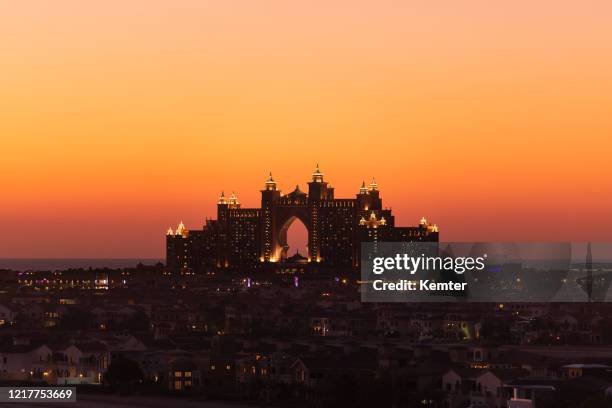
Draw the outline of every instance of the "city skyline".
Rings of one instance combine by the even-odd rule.
[[[611,3],[596,0],[587,7],[578,2],[496,3],[487,2],[419,4],[388,2],[351,2],[292,4],[277,2],[255,5],[248,2],[109,2],[94,4],[71,1],[42,4],[25,1],[0,6],[0,43],[4,74],[0,79],[0,181],[3,187],[0,209],[0,257],[134,257],[163,258],[164,243],[159,234],[182,219],[187,226],[200,225],[215,214],[215,202],[221,190],[238,192],[244,205],[254,206],[260,197],[252,189],[272,170],[282,190],[291,191],[317,160],[335,182],[339,196],[353,195],[362,180],[377,179],[400,224],[409,225],[424,215],[440,224],[444,241],[604,241],[612,239],[612,185],[610,181],[612,59],[607,51],[612,43]]]
[[[188,228],[181,222],[175,230],[169,228],[166,233],[166,266],[171,270],[196,272],[214,268],[231,268],[239,270],[257,270],[265,266],[294,261],[301,263],[306,262],[317,267],[310,269],[329,268],[336,270],[356,270],[360,264],[362,242],[438,242],[439,228],[424,217],[419,222],[407,227],[396,225],[393,213],[389,206],[384,205],[378,183],[373,179],[368,185],[363,181],[358,191],[349,197],[341,199],[317,163],[305,192],[297,184],[292,191],[283,193],[279,188],[271,172],[260,190],[261,198],[260,205],[250,208],[243,206],[235,192],[228,196],[221,192],[217,204],[217,218],[207,218],[202,228]],[[293,224],[301,224],[305,227],[306,243],[302,245],[302,252],[292,257],[295,248],[290,236]]]

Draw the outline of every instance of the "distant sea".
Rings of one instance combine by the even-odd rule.
[[[159,262],[164,262],[164,259],[140,258],[99,259],[74,258],[70,259],[53,258],[49,259],[38,258],[36,259],[20,259],[0,258],[0,270],[29,271],[48,271],[83,268],[83,269],[92,268],[123,268],[134,267],[140,263],[147,265],[153,265]]]

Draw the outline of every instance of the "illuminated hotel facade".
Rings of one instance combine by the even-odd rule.
[[[361,242],[438,242],[438,227],[430,224],[423,217],[417,227],[396,227],[392,210],[383,207],[377,183],[373,180],[368,187],[364,182],[354,198],[335,198],[333,187],[324,180],[324,175],[317,166],[308,185],[308,193],[302,192],[297,185],[289,194],[282,195],[271,173],[261,192],[261,208],[242,208],[235,193],[226,198],[222,192],[217,205],[217,220],[210,220],[199,230],[188,230],[181,221],[176,230],[168,229],[166,236],[166,260],[168,268],[196,271],[223,268],[247,269],[264,267],[284,262],[288,259],[287,231],[292,223],[298,219],[305,225],[308,232],[308,247],[307,262],[321,268],[355,269],[359,266]]]

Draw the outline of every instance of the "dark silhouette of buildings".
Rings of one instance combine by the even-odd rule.
[[[355,198],[336,198],[333,187],[325,180],[318,164],[308,185],[308,193],[301,191],[298,185],[288,194],[282,195],[271,173],[261,192],[261,208],[242,208],[235,193],[227,199],[222,192],[217,205],[217,220],[208,220],[201,230],[187,230],[181,221],[176,231],[169,229],[166,236],[167,251],[166,258],[168,267],[172,269],[184,269],[194,271],[206,268],[258,268],[284,262],[288,257],[287,233],[291,224],[298,218],[308,229],[308,245],[307,262],[320,268],[330,267],[348,269],[358,268],[360,256],[360,243],[384,241],[391,242],[438,241],[438,226],[429,224],[423,217],[417,227],[396,227],[392,210],[383,207],[377,183],[373,179],[368,188],[363,182]]]

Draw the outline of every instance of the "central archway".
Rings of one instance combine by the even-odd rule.
[[[299,217],[294,215],[288,218],[282,225],[279,231],[278,238],[278,245],[280,248],[280,260],[283,261],[297,252],[304,256],[308,256],[308,235],[309,233],[307,223]]]

